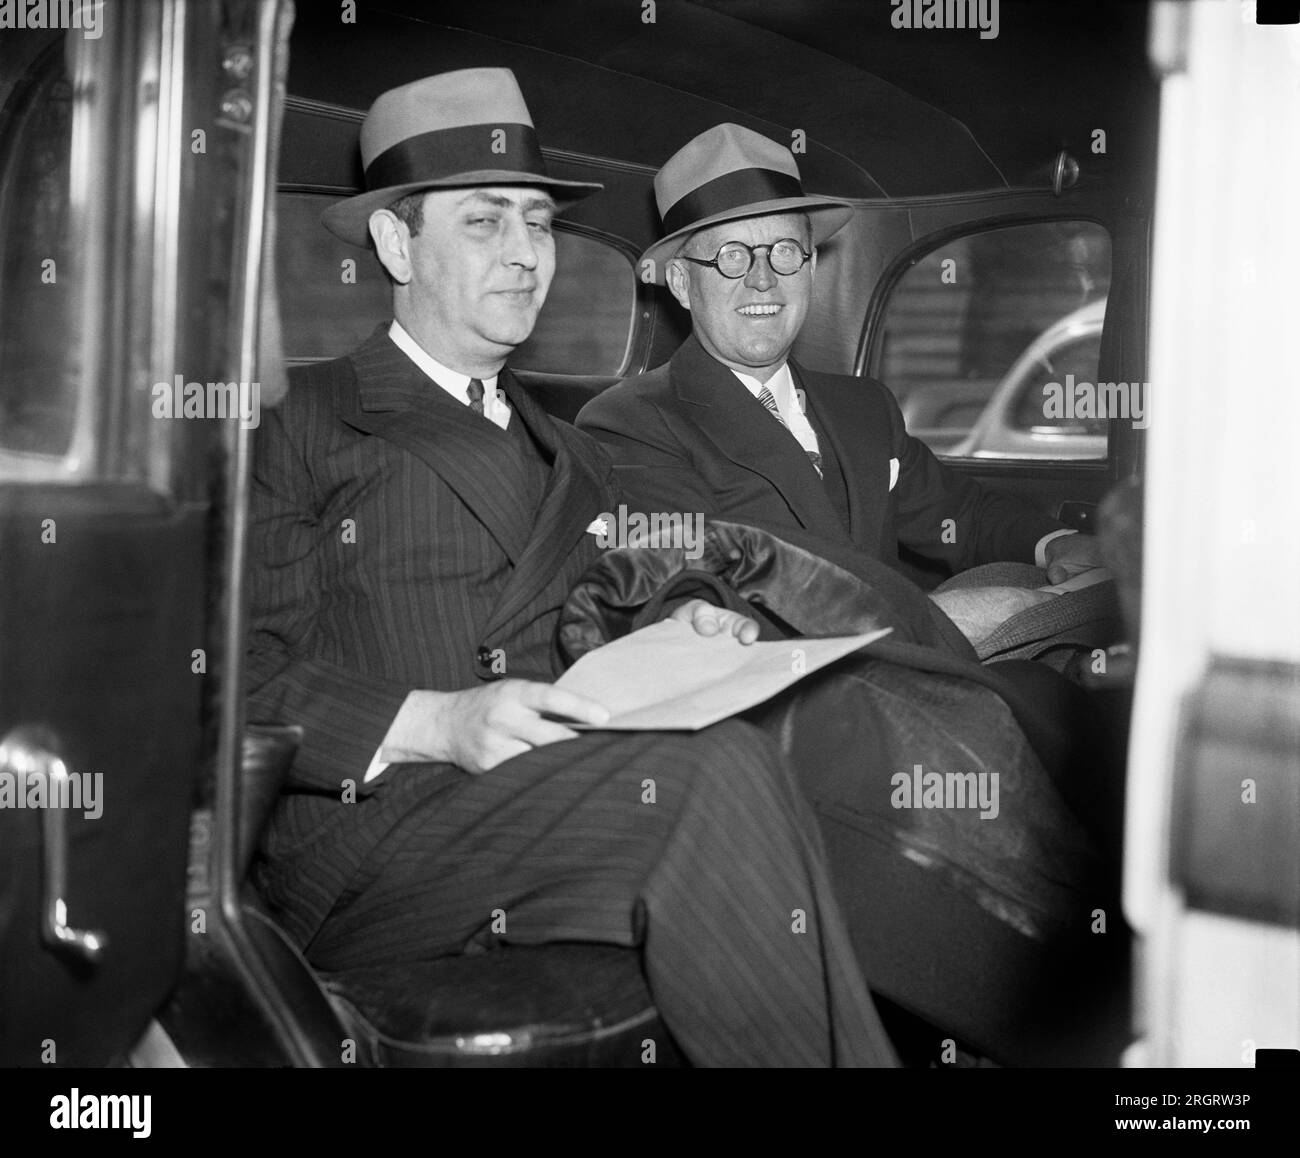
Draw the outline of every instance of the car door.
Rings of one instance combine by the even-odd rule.
[[[196,790],[207,790],[218,736],[229,732],[230,674],[221,647],[232,536],[225,493],[239,447],[257,416],[248,374],[243,257],[252,223],[243,189],[256,171],[249,74],[258,6],[148,2],[97,6],[97,26],[6,33],[0,76],[0,712],[0,1065],[100,1065],[123,1061],[172,986],[183,956],[190,817]]]
[[[1112,486],[1138,469],[1145,426],[1145,289],[1149,220],[1130,205],[1119,213],[1105,191],[1055,195],[1017,190],[928,199],[922,204],[881,207],[874,228],[886,248],[859,345],[858,368],[893,389],[914,432],[953,468],[1082,530],[1095,530],[1095,508]],[[1025,353],[1075,314],[1095,315],[1104,310],[1100,335],[1061,361],[1059,382],[1041,382],[1039,398],[1017,400],[1017,416],[1028,436],[983,454],[979,430]],[[1108,438],[1070,442],[1028,438],[1034,427],[1026,408],[1040,407],[1042,429],[1075,415],[1075,394],[1090,401],[1078,410],[1086,431],[1101,396],[1114,412],[1103,426]],[[914,575],[934,581],[939,574],[913,559]],[[1070,395],[1068,414],[1059,410],[1066,392]]]

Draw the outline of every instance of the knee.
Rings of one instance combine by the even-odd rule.
[[[746,721],[732,718],[723,721],[697,733],[696,738],[705,750],[722,751],[732,753],[743,758],[745,762],[756,764],[769,763],[780,764],[780,754],[777,744],[769,734],[759,727]]]
[[[759,790],[765,795],[783,795],[793,790],[794,783],[789,764],[774,737],[750,723],[732,719],[720,723],[696,734],[694,748],[703,781],[717,790],[735,797],[752,795]]]

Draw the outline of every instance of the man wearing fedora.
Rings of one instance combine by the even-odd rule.
[[[943,466],[924,444],[908,435],[894,396],[874,380],[810,371],[789,356],[809,309],[818,247],[850,221],[848,203],[805,194],[789,150],[744,127],[724,123],[697,136],[666,163],[654,183],[665,234],[641,261],[690,313],[693,332],[667,364],[609,388],[583,407],[577,425],[603,441],[631,507],[648,512],[699,512],[709,518],[756,526],[853,572],[881,593],[912,585],[897,574],[900,544],[958,570],[1002,560],[1047,565],[1053,583],[1100,562],[1093,541]],[[1087,846],[1070,794],[1078,744],[1078,690],[1045,665],[1020,660],[984,667],[973,652],[935,660],[934,648],[900,646],[887,639],[846,660],[773,709],[775,731],[794,737],[790,751],[827,837],[832,871],[874,990],[1014,1057],[1027,1046],[1006,1007],[1016,989],[1004,979],[1059,977],[1061,960],[1084,959],[1076,940],[1049,963],[1038,951],[1057,944],[1042,929],[1025,941],[983,922],[979,906],[935,883],[932,872],[901,888],[894,860],[875,861],[864,833],[894,829],[910,840],[913,817],[878,811],[882,782],[897,767],[980,768],[1019,787],[994,829],[1021,852],[1008,858],[1010,888],[1036,889],[1071,876],[1081,887],[1058,911],[1069,914],[1094,885],[1096,864],[1063,870],[1052,849]],[[1050,595],[995,587],[986,607],[959,592],[965,622],[985,626]],[[945,964],[942,983],[926,992],[923,977],[954,943],[964,947]],[[954,862],[961,859],[963,835],[956,826],[935,843]],[[988,870],[992,840],[970,859],[980,872]],[[952,1006],[952,991],[964,991],[964,1005]],[[1038,1010],[1044,1024],[1061,1011]]]
[[[945,468],[923,443],[907,434],[900,409],[888,389],[873,380],[811,371],[789,357],[810,305],[818,247],[850,221],[853,207],[832,198],[805,195],[790,151],[757,132],[723,123],[699,135],[672,156],[655,178],[655,192],[666,235],[645,253],[641,262],[691,315],[693,333],[666,365],[618,384],[586,404],[576,421],[608,447],[629,498],[645,510],[693,512],[850,545],[871,557],[896,565],[901,545],[960,570],[989,561],[1021,561],[1047,566],[1053,583],[1100,561],[1093,540]]]
[[[719,1065],[889,1065],[894,1061],[830,888],[818,829],[786,763],[760,731],[733,720],[695,734],[576,732],[568,723],[602,724],[602,707],[556,688],[555,630],[568,590],[599,554],[593,521],[621,500],[607,455],[591,437],[550,419],[513,380],[505,361],[532,330],[555,268],[552,215],[600,186],[550,177],[515,77],[505,69],[469,69],[410,83],[379,96],[360,129],[367,191],[330,208],[323,223],[346,242],[372,245],[392,284],[393,318],[348,356],[293,372],[287,400],[258,429],[253,476],[249,719],[301,724],[305,736],[261,850],[256,879],[264,897],[315,966],[333,971],[444,956],[503,942],[588,941],[642,947],[648,984],[667,1025],[692,1062]],[[672,613],[706,635],[729,630],[748,643],[757,625],[695,600]],[[792,934],[794,910],[808,925]]]

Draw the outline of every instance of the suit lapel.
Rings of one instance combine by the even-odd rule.
[[[829,442],[843,474],[848,497],[850,537],[860,545],[868,529],[880,526],[880,508],[888,493],[888,454],[884,465],[884,488],[870,476],[881,469],[879,455],[870,453],[879,437],[873,427],[865,389],[856,389],[854,380],[808,371],[791,361],[792,375]]]
[[[484,637],[490,638],[531,602],[553,579],[609,498],[604,484],[590,465],[593,443],[575,429],[550,418],[506,370],[500,379],[514,412],[511,422],[521,421],[554,462],[523,551],[489,621]]]
[[[777,490],[801,525],[809,530],[833,538],[843,534],[843,527],[812,465],[789,431],[758,403],[729,369],[709,355],[692,335],[671,359],[670,378],[679,399],[685,404],[698,429],[732,462],[765,478]]]
[[[515,456],[500,453],[500,439],[510,436],[458,402],[427,377],[388,337],[385,324],[351,356],[357,375],[353,392],[342,386],[337,402],[340,419],[352,428],[384,439],[415,455],[440,476],[484,525],[511,561],[517,565],[528,547],[533,530],[526,506],[517,497],[528,492],[529,483]]]

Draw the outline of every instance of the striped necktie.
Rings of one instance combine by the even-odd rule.
[[[781,414],[776,400],[770,389],[765,385],[760,387],[758,399],[763,406],[784,426],[789,430],[789,425]],[[805,450],[806,454],[820,477],[824,477],[822,466],[822,456],[817,451]]]
[[[484,405],[483,401],[485,389],[481,380],[471,378],[468,383],[467,388],[470,409],[480,415],[484,415]]]

